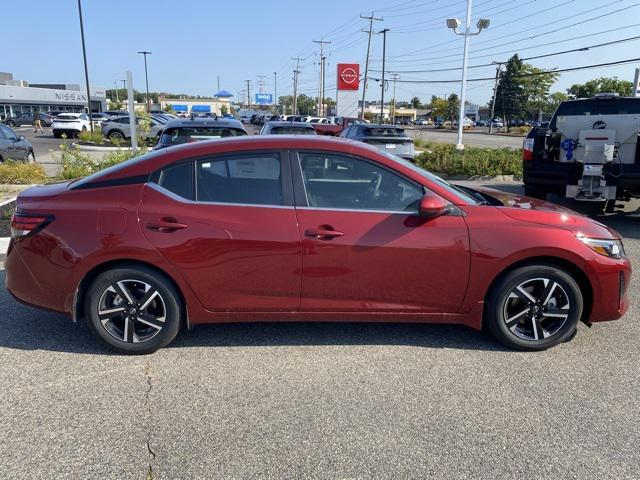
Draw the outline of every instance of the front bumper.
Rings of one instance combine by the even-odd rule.
[[[614,320],[621,318],[629,308],[629,298],[628,294],[632,273],[631,262],[627,257],[617,260],[611,259],[598,254],[590,263],[593,270],[593,275],[591,283],[593,291],[593,302],[591,312],[588,319],[588,323]]]

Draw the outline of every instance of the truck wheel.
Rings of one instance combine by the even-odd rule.
[[[546,200],[547,192],[544,190],[538,187],[529,185],[525,185],[524,190],[525,196],[527,196],[544,200]]]

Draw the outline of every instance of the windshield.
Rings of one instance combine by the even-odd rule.
[[[407,137],[403,129],[397,128],[371,127],[363,130],[363,135],[373,137]]]
[[[273,127],[269,133],[274,134],[282,134],[289,135],[287,134],[300,135],[315,135],[316,133],[314,127],[308,128],[303,127],[287,126],[276,126],[278,127]]]
[[[381,154],[421,175],[424,178],[436,184],[442,188],[454,194],[468,203],[473,205],[477,205],[481,203],[478,200],[462,189],[450,183],[438,176],[430,172],[403,158],[380,149]]]

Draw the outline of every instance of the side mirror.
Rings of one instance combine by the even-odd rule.
[[[449,205],[447,201],[441,197],[432,193],[426,193],[422,198],[419,205],[419,215],[426,218],[433,218],[444,215],[449,212]]]
[[[25,136],[23,135],[19,135],[18,138],[19,142],[21,140],[25,140]]]

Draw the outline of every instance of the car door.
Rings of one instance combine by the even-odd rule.
[[[236,312],[289,312],[299,309],[302,259],[301,246],[293,203],[291,180],[288,161],[283,164],[280,151],[266,151],[212,156],[191,161],[182,161],[157,173],[153,181],[145,186],[139,213],[140,224],[145,235],[159,251],[185,278],[204,307],[213,311]]]
[[[417,216],[418,205],[425,191],[423,186],[369,159],[319,151],[298,151],[292,158],[296,191],[296,210],[303,247],[303,273],[301,307],[302,311],[387,312],[409,311],[429,313],[456,312],[462,303],[468,281],[470,258],[468,229],[462,216],[457,214],[428,219]]]

